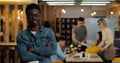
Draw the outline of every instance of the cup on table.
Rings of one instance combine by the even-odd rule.
[[[80,58],[85,58],[86,57],[86,53],[83,51],[81,52],[80,53]]]

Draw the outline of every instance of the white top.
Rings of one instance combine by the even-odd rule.
[[[39,61],[30,61],[27,63],[39,63]],[[36,35],[36,31],[31,31],[31,32],[35,37]]]
[[[39,61],[29,61],[31,62],[27,62],[30,63],[39,63]]]
[[[111,29],[107,27],[108,28],[102,29],[102,41],[99,46],[103,46],[101,45],[105,44],[104,48],[106,48],[110,45],[115,43],[113,43],[114,41],[114,35]]]
[[[31,32],[35,37],[36,35],[36,31],[31,31]]]

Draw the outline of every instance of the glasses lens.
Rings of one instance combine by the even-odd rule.
[[[28,16],[32,18],[33,17],[39,17],[41,15],[39,14],[29,14]]]
[[[100,25],[100,23],[97,24]]]

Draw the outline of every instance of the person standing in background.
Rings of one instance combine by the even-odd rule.
[[[84,23],[84,18],[83,17],[79,17],[77,20],[77,24],[74,28],[73,26],[72,33],[72,39],[74,43],[75,41],[74,45],[75,43],[78,44],[78,42],[82,43],[80,42],[86,43],[87,31],[87,30],[84,24],[85,22]]]
[[[115,58],[115,54],[114,41],[114,35],[111,29],[107,27],[107,25],[104,19],[99,19],[98,21],[98,25],[99,27],[102,31],[102,40],[98,46],[100,46],[101,47],[100,52],[103,52],[104,54],[104,59],[103,57],[104,63],[112,63],[112,59]]]
[[[27,29],[23,31],[20,32],[17,36],[17,45],[18,51],[20,55],[21,63],[51,63],[51,55],[52,55],[56,54],[57,46],[56,39],[54,33],[52,29],[43,27],[40,22],[41,15],[41,11],[38,5],[36,4],[28,4],[26,8],[27,25]]]

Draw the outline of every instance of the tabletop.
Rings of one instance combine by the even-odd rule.
[[[97,53],[89,53],[89,58],[88,56],[86,57],[80,58],[79,56],[77,57],[78,56],[74,56],[67,58],[66,59],[66,63],[102,63],[103,61],[99,56]],[[87,53],[86,55],[88,55]]]

